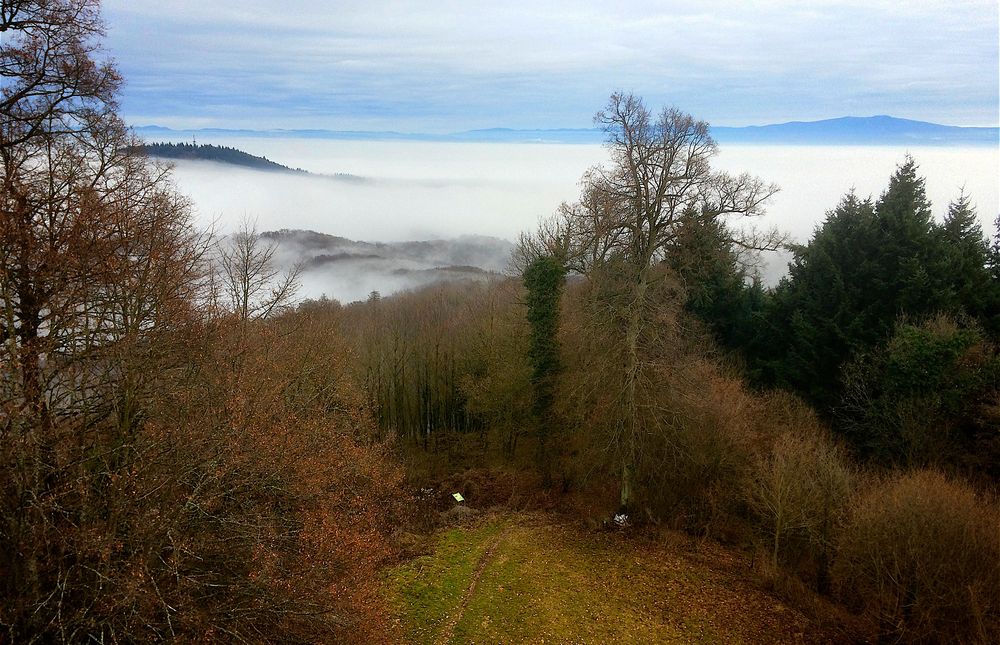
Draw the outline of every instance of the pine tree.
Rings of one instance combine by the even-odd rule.
[[[794,257],[788,277],[778,285],[767,313],[766,344],[771,350],[769,356],[760,358],[766,381],[796,390],[821,407],[826,407],[838,400],[836,393],[839,368],[855,349],[872,341],[885,331],[873,306],[871,288],[882,279],[878,275],[878,223],[873,203],[849,193],[827,217],[808,245],[792,247]]]
[[[830,214],[807,245],[792,249],[795,255],[788,279],[779,285],[769,317],[772,344],[780,350],[769,362],[770,381],[797,390],[823,409],[829,409],[840,400],[840,367],[853,355],[866,351],[889,338],[901,317],[920,320],[940,312],[959,315],[967,308],[975,316],[986,307],[973,301],[972,289],[982,293],[985,276],[971,267],[985,264],[980,232],[978,247],[974,215],[965,199],[956,203],[944,227],[934,222],[923,179],[913,158],[908,155],[891,178],[887,189],[874,204],[850,194]]]
[[[848,194],[815,233],[807,245],[793,248],[794,258],[788,278],[779,285],[767,314],[766,344],[772,348],[772,357],[759,359],[768,382],[794,389],[826,411],[837,405],[841,397],[841,370],[846,361],[887,341],[901,319],[919,322],[940,313],[978,318],[987,329],[997,317],[997,280],[988,273],[989,250],[968,198],[963,194],[950,207],[943,226],[933,221],[923,179],[917,175],[917,163],[909,155],[892,176],[887,189],[875,203]]]
[[[953,307],[979,320],[986,330],[995,335],[1000,327],[1000,295],[997,278],[991,274],[991,251],[989,241],[985,236],[969,198],[963,191],[958,199],[950,204],[941,231],[942,242],[946,256],[945,270],[948,277],[954,302]]]
[[[717,219],[703,216],[695,208],[687,208],[682,215],[677,235],[666,254],[666,263],[678,277],[686,293],[685,308],[708,326],[718,343],[726,349],[748,351],[756,335],[755,319],[760,313],[764,304],[764,292],[758,280],[752,280],[738,253],[729,226]]]
[[[901,314],[923,317],[954,304],[947,274],[946,253],[936,234],[937,226],[932,219],[931,207],[926,195],[924,179],[917,175],[917,163],[908,155],[891,179],[888,188],[876,204],[878,246],[876,260],[878,269],[869,304],[874,307],[879,339],[886,337],[891,331],[896,320]]]

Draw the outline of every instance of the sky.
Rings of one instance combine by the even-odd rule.
[[[307,0],[103,0],[108,36],[104,44],[126,78],[121,112],[134,125],[161,125],[174,128],[327,129],[443,133],[493,127],[528,128],[588,127],[613,90],[642,95],[650,105],[674,105],[716,125],[743,125],[882,114],[955,125],[997,126],[1000,119],[1000,65],[997,0],[892,0],[776,2],[672,1],[493,1]]]

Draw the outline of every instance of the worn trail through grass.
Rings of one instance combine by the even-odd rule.
[[[451,642],[454,635],[455,627],[462,618],[469,603],[476,591],[476,587],[487,565],[492,558],[500,541],[509,529],[494,537],[485,551],[480,558],[469,584],[463,595],[457,611],[447,621],[437,641],[440,645],[444,645]]]
[[[764,590],[751,573],[747,557],[715,544],[696,541],[674,533],[657,538],[625,536],[614,532],[595,532],[548,515],[519,513],[488,516],[466,526],[446,530],[435,536],[429,553],[391,569],[385,581],[385,591],[396,620],[399,640],[409,643],[843,643],[853,640],[827,613],[821,621]]]

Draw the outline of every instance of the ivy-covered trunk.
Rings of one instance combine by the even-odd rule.
[[[527,293],[527,316],[531,329],[529,356],[532,368],[533,406],[538,442],[537,456],[538,468],[546,486],[551,485],[551,472],[550,441],[555,420],[552,410],[560,364],[558,335],[560,299],[566,270],[562,262],[552,256],[541,256],[534,260],[525,270],[523,278]]]

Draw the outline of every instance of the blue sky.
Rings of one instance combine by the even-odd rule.
[[[958,125],[997,125],[1000,106],[997,0],[920,0],[701,2],[543,2],[455,0],[446,2],[274,0],[105,0],[106,47],[126,77],[121,112],[134,125],[158,124],[171,127],[306,128],[448,132],[487,127],[537,128],[586,127],[612,91],[621,89],[643,95],[651,105],[673,104],[716,125],[741,125],[880,114]]]

